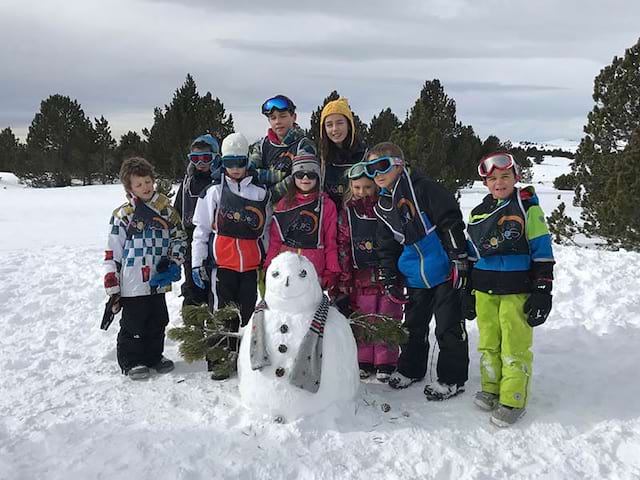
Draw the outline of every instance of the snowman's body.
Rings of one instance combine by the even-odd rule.
[[[253,319],[247,325],[241,346],[238,360],[239,386],[242,402],[249,408],[290,420],[322,411],[333,405],[343,405],[353,402],[359,387],[359,373],[357,359],[357,348],[348,320],[333,307],[329,307],[322,345],[322,369],[319,390],[314,393],[292,385],[289,380],[300,347],[322,298],[322,292],[313,266],[306,258],[286,251],[274,260],[267,271],[265,300],[268,306],[264,319],[264,341],[270,364],[256,371],[251,368],[250,349]]]

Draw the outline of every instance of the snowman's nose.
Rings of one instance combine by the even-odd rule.
[[[289,283],[289,276],[287,276],[285,282],[285,286],[288,287]]]

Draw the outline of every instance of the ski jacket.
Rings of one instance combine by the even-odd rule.
[[[471,285],[473,289],[495,294],[529,293],[536,281],[552,281],[554,261],[551,238],[538,198],[533,187],[515,188],[513,194],[507,200],[497,200],[488,194],[481,203],[472,210],[467,229],[469,237],[469,260],[474,261]]]
[[[174,207],[181,216],[182,222],[185,229],[191,239],[194,227],[193,222],[193,217],[197,201],[200,195],[212,182],[211,171],[203,172],[197,170],[190,162],[185,176],[179,187],[174,203]]]
[[[157,273],[156,268],[161,259],[167,258],[180,265],[184,262],[186,247],[186,236],[178,212],[171,206],[169,198],[162,194],[155,193],[149,202],[144,202],[134,197],[113,211],[110,221],[110,231],[108,237],[108,244],[104,260],[105,286],[109,295],[118,293],[123,297],[136,297],[171,291],[171,286],[153,288],[149,287],[149,279]]]
[[[340,267],[338,263],[337,244],[337,213],[335,205],[325,192],[316,192],[309,194],[297,193],[292,204],[285,204],[285,199],[281,199],[276,205],[274,213],[275,219],[270,226],[269,239],[269,248],[264,265],[265,271],[275,256],[284,251],[293,251],[305,256],[313,263],[319,278],[325,278],[329,275],[340,272]],[[303,216],[312,220],[313,228],[309,231],[315,234],[317,231],[317,248],[296,248],[287,236],[285,221],[278,222],[278,215],[286,212],[290,212],[299,207],[315,208],[315,215],[308,211],[304,212]]]
[[[410,172],[404,169],[391,191],[383,190],[374,209],[379,220],[377,233],[378,245],[377,251],[385,278],[394,279],[399,271],[404,277],[406,286],[413,288],[431,288],[445,282],[450,276],[450,260],[467,257],[464,233],[464,224],[460,209],[453,195],[442,186],[416,171]]]
[[[256,185],[252,177],[246,177],[238,181],[224,175],[219,183],[210,186],[201,195],[196,205],[193,221],[195,227],[192,244],[192,264],[194,268],[202,265],[207,259],[215,266],[239,272],[253,271],[259,268],[264,257],[264,244],[272,214],[268,190],[264,187]]]
[[[324,171],[324,190],[334,202],[338,208],[338,210],[342,210],[343,197],[348,187],[349,183],[347,176],[348,169],[355,164],[362,161],[366,148],[362,142],[356,138],[354,145],[349,149],[337,148],[332,150],[335,154],[335,158],[322,158],[322,164]]]
[[[284,196],[292,179],[290,178],[293,159],[296,156],[306,152],[316,154],[316,148],[312,141],[305,137],[305,132],[296,124],[287,134],[281,142],[271,128],[265,137],[251,145],[249,156],[251,163],[255,166],[258,182],[267,186],[272,194],[272,201],[276,202]]]
[[[374,206],[377,200],[373,198],[351,199],[340,212],[338,222],[338,255],[341,272],[339,278],[339,287],[344,288],[352,287],[362,293],[372,295],[384,293],[384,287],[379,279],[379,263],[376,252],[377,242],[376,236],[377,228],[377,218],[374,211]],[[358,256],[360,261],[358,266]]]

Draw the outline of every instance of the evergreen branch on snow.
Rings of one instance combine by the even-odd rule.
[[[365,314],[357,311],[348,316],[354,336],[358,343],[385,343],[391,347],[396,347],[406,342],[408,338],[408,334],[400,322],[392,317],[382,314]]]

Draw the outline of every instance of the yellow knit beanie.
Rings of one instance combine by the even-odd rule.
[[[324,123],[327,116],[333,114],[340,114],[347,118],[351,126],[351,141],[350,146],[353,146],[355,139],[355,126],[352,112],[349,106],[347,98],[341,97],[338,99],[330,102],[326,104],[321,113],[320,124],[320,137],[322,138],[325,132]]]

